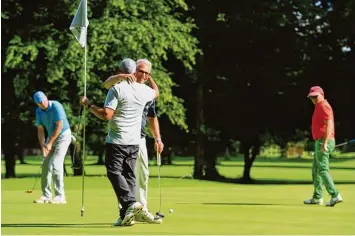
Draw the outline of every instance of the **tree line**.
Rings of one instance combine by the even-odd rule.
[[[238,140],[242,143],[240,151],[245,155],[245,175],[246,179],[256,155],[263,144],[261,134],[269,133],[276,137],[275,142],[284,148],[288,141],[295,139],[296,129],[309,131],[313,106],[306,98],[309,87],[316,84],[322,86],[335,112],[337,139],[341,140],[352,137],[355,116],[352,103],[354,99],[354,48],[355,30],[353,26],[355,3],[350,0],[335,2],[331,1],[279,0],[272,1],[182,0],[131,1],[121,0],[97,0],[88,2],[90,23],[88,33],[88,83],[87,94],[99,104],[104,102],[106,92],[102,86],[102,81],[117,71],[118,64],[123,57],[147,58],[153,62],[153,75],[161,89],[161,96],[157,102],[163,138],[166,145],[166,155],[177,147],[195,156],[194,178],[219,178],[216,166],[217,155],[229,145],[231,140]],[[80,132],[78,98],[83,92],[83,52],[68,29],[78,3],[74,1],[23,1],[7,0],[3,2],[2,23],[2,149],[6,164],[6,177],[15,177],[15,161],[25,148],[38,147],[34,122],[35,105],[32,100],[33,91],[40,89],[48,94],[49,98],[61,101],[64,105],[74,132]],[[106,124],[86,114],[87,143],[90,150],[102,158]],[[80,136],[77,143],[77,160],[81,159]]]

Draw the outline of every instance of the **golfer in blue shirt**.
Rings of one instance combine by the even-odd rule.
[[[36,110],[36,125],[38,129],[38,139],[43,153],[42,176],[41,182],[42,192],[42,196],[38,199],[33,202],[35,203],[43,203],[66,204],[66,201],[64,189],[64,171],[63,169],[64,159],[71,141],[71,132],[68,120],[62,104],[57,101],[49,100],[43,92],[38,91],[33,95],[34,101],[38,107]],[[53,178],[54,192],[55,193],[54,197],[52,196],[51,185],[52,178]],[[47,134],[45,138],[45,129]]]

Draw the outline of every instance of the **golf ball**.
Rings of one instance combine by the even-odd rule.
[[[169,209],[169,213],[173,213],[173,209]]]

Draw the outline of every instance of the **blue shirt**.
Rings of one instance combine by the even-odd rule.
[[[145,127],[147,123],[147,117],[150,117],[155,118],[157,116],[155,108],[155,101],[153,100],[149,102],[145,105],[143,112],[141,128],[141,138],[144,138],[146,135],[145,131]]]
[[[61,134],[65,131],[70,128],[68,120],[62,104],[57,101],[49,101],[49,104],[47,110],[42,110],[39,106],[36,110],[36,126],[44,126],[48,134],[48,138],[52,136],[54,131],[56,128],[56,123],[61,120],[63,121],[62,131],[61,129],[60,134]]]

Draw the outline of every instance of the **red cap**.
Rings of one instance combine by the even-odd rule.
[[[320,94],[324,96],[324,92],[322,88],[318,86],[314,86],[310,88],[309,92],[308,97],[315,96],[319,95]]]

